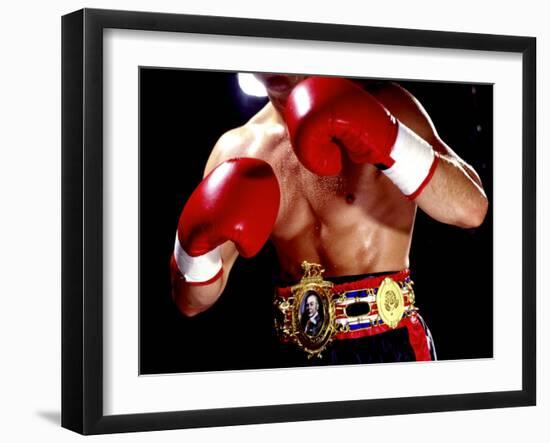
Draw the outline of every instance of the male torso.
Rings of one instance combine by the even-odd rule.
[[[408,256],[416,208],[379,170],[369,164],[359,165],[346,160],[342,171],[338,176],[322,177],[308,171],[298,160],[292,149],[283,120],[272,104],[268,104],[242,127],[234,130],[225,136],[215,149],[207,167],[207,171],[228,158],[249,157],[259,158],[269,163],[277,176],[281,191],[281,204],[271,238],[278,255],[283,279],[290,281],[297,281],[301,275],[300,263],[304,260],[323,265],[326,276],[340,276],[399,270],[408,267]],[[398,99],[403,94],[396,85],[388,84],[384,86],[378,86],[370,91],[391,113],[407,124],[407,108],[409,104]]]

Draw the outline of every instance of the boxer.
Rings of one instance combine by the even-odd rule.
[[[254,256],[269,239],[273,244],[281,267],[281,280],[290,283],[277,288],[274,304],[278,314],[277,326],[283,342],[292,343],[303,349],[307,355],[323,358],[331,364],[435,359],[435,352],[429,331],[414,305],[415,297],[409,270],[409,252],[417,207],[437,221],[465,228],[478,227],[485,218],[488,202],[477,173],[442,141],[422,105],[405,89],[393,82],[367,82],[362,85],[347,79],[268,74],[256,74],[265,86],[270,100],[267,105],[242,126],[224,133],[214,147],[205,168],[204,178],[185,205],[180,217],[171,264],[173,299],[183,315],[193,316],[206,310],[215,303],[224,289],[236,258]],[[307,293],[313,291],[319,294],[325,325],[313,336],[299,329]]]

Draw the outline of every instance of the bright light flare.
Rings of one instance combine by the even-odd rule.
[[[238,73],[238,82],[241,89],[245,94],[257,97],[267,97],[267,92],[264,86],[253,74],[249,73]]]

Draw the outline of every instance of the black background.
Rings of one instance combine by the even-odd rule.
[[[235,73],[140,68],[140,258],[140,374],[147,374],[295,366],[293,360],[279,349],[272,326],[273,273],[277,266],[273,249],[269,244],[253,259],[237,259],[225,291],[216,304],[206,312],[192,318],[186,318],[178,312],[170,297],[169,260],[172,252],[179,215],[187,198],[201,179],[208,155],[219,137],[227,130],[243,124],[266,103],[267,99],[247,96],[240,91]],[[410,256],[418,306],[433,335],[439,359],[488,358],[493,354],[493,247],[492,210],[491,206],[484,222],[478,229],[463,229],[439,223],[418,211]],[[491,205],[492,200],[492,142],[493,98],[492,85],[398,81],[423,104],[443,140],[479,173]]]

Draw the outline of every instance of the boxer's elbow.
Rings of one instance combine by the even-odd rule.
[[[185,317],[190,318],[195,316],[203,312],[209,308],[207,307],[206,307],[202,309],[194,307],[186,306],[187,307],[180,306],[178,305],[179,310]]]
[[[202,303],[196,302],[192,302],[180,294],[173,297],[175,303],[177,307],[181,314],[188,318],[193,317],[209,309],[212,304]]]
[[[184,316],[188,318],[194,317],[202,311],[177,303],[176,302],[176,306],[177,306],[180,313]]]
[[[186,283],[182,279],[178,279],[172,282],[172,298],[179,311],[186,317],[193,317],[209,309],[214,304],[221,294],[222,288],[219,279],[208,285],[194,285]]]
[[[484,195],[480,195],[478,198],[468,199],[457,212],[457,219],[454,225],[467,229],[478,228],[485,220],[488,210],[488,200]]]

